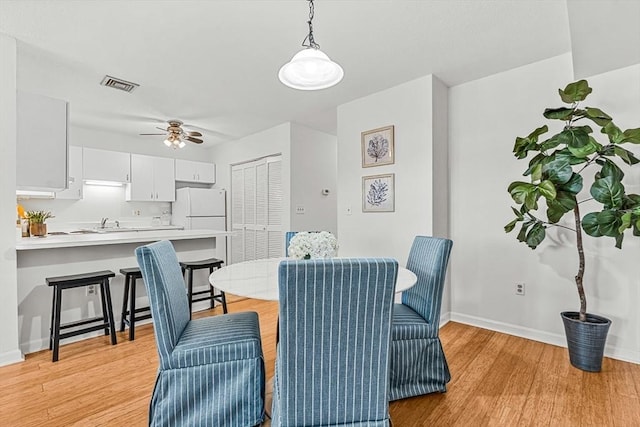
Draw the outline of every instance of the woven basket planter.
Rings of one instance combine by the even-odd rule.
[[[561,315],[564,325],[571,364],[575,367],[582,370],[592,372],[599,372],[601,369],[604,349],[609,328],[611,324],[611,320],[603,317],[587,313],[587,322],[579,322],[579,312],[562,312]]]

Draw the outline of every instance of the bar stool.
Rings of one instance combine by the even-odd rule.
[[[135,322],[137,321],[151,318],[150,306],[136,308],[136,284],[138,279],[142,279],[142,275],[140,270],[137,266],[130,268],[121,268],[119,272],[125,276],[125,282],[122,310],[120,326],[120,332],[123,332],[125,328],[125,324],[129,326],[129,340],[133,342],[135,331]],[[142,313],[141,316],[137,314]]]
[[[65,276],[45,278],[47,285],[54,286],[52,306],[49,350],[53,350],[52,362],[58,361],[59,355],[59,340],[89,332],[104,329],[105,335],[111,335],[111,345],[117,344],[112,308],[109,279],[115,277],[115,273],[109,270]],[[102,310],[102,316],[61,324],[62,291],[68,289],[87,286],[96,284],[100,285],[100,291]],[[85,326],[69,332],[61,333],[62,329],[75,328]]]
[[[211,283],[208,290],[193,292],[193,274],[195,270],[204,269],[208,269],[210,274],[215,270],[213,269],[221,268],[224,262],[222,260],[215,258],[210,258],[205,260],[184,262],[179,262],[184,276],[186,271],[185,279],[187,282],[187,286],[189,306],[189,311],[191,312],[193,302],[209,300],[211,301],[211,308],[214,308],[214,301],[217,301],[221,303],[223,307],[223,313],[227,313],[226,297],[224,292],[220,290],[220,294],[216,294],[213,286]],[[193,298],[198,295],[206,295],[197,298]]]

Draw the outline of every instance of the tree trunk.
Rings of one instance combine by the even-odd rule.
[[[578,204],[577,203],[574,209],[574,214],[576,226],[576,230],[577,246],[579,258],[579,269],[575,279],[580,300],[579,320],[582,322],[586,322],[586,298],[583,286],[583,279],[585,267],[585,260],[582,237],[581,222],[580,213]]]

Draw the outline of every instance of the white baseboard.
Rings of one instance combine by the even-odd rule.
[[[4,366],[24,361],[24,356],[20,350],[14,350],[4,353],[0,353],[0,366]]]
[[[567,347],[565,335],[555,334],[543,331],[525,327],[463,314],[461,313],[450,312],[441,315],[441,326],[445,324],[444,319],[477,327],[524,338],[566,348]],[[636,351],[627,349],[621,349],[610,345],[606,345],[605,350],[605,356],[615,359],[636,364],[640,364],[640,351]]]

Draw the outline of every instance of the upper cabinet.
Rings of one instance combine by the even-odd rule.
[[[51,191],[64,190],[67,186],[67,115],[68,111],[67,102],[39,95],[23,92],[17,92],[17,119],[16,186],[17,190],[28,190]]]
[[[68,199],[77,200],[82,199],[83,195],[83,163],[82,158],[83,156],[82,147],[72,146],[68,146],[68,188],[60,192],[56,192],[55,197],[57,199]]]
[[[83,150],[83,180],[108,181],[126,183],[130,182],[130,153],[111,151],[84,147]]]
[[[175,159],[175,180],[178,181],[199,183],[208,184],[215,184],[215,164],[212,163]]]
[[[126,201],[175,201],[175,187],[174,160],[169,158],[165,158],[136,154],[131,154],[131,180],[126,190]]]

